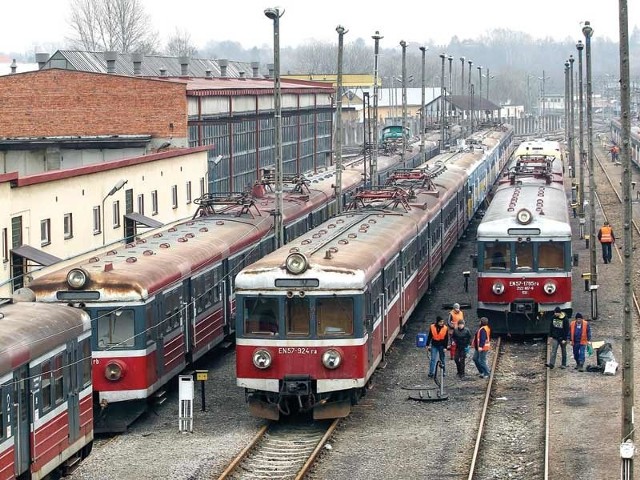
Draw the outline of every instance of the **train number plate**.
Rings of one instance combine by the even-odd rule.
[[[313,355],[317,354],[317,348],[301,347],[278,347],[278,354],[288,354],[309,355]]]

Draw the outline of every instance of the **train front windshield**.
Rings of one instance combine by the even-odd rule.
[[[243,331],[245,335],[278,335],[282,333],[288,337],[307,337],[311,335],[322,337],[354,335],[354,303],[352,297],[304,297],[294,296],[290,298],[280,296],[276,297],[258,297],[244,297],[243,302]]]
[[[97,327],[97,345],[98,349],[107,349],[130,348],[134,346],[135,338],[134,309],[121,309],[119,310],[98,310]]]
[[[479,257],[479,266],[482,271],[514,271],[518,272],[523,271],[566,270],[570,270],[570,242],[547,241],[549,242],[480,242],[478,251]]]

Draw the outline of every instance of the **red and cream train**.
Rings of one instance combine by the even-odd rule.
[[[361,192],[353,198],[353,209],[326,222],[241,271],[236,278],[236,369],[238,386],[244,387],[251,414],[272,419],[297,411],[313,411],[314,418],[333,418],[347,415],[353,402],[357,401],[371,376],[421,298],[425,294],[512,153],[513,132],[508,126],[475,133],[470,149],[441,155],[422,169],[400,171],[391,177],[388,188]]]
[[[561,147],[558,141],[536,140],[522,143],[515,152],[513,160],[505,174],[499,179],[494,196],[477,230],[478,315],[487,317],[493,333],[525,335],[548,333],[549,320],[557,306],[571,317],[572,311],[572,235],[569,217],[569,204],[563,182],[563,157]]]
[[[90,319],[85,311],[65,306],[55,306],[25,301],[0,304],[0,479],[27,478],[36,480],[68,467],[88,455],[93,445],[93,418],[91,378]]]
[[[189,365],[220,344],[234,329],[233,317],[235,309],[233,278],[238,271],[273,250],[273,214],[275,202],[271,181],[264,180],[250,193],[231,195],[212,195],[202,200],[201,207],[192,220],[178,223],[168,228],[160,229],[129,244],[115,244],[78,260],[72,260],[37,277],[29,286],[34,291],[39,302],[52,302],[79,305],[89,313],[92,319],[93,381],[95,403],[100,406],[96,412],[95,431],[123,431],[146,407],[146,400],[164,393],[164,385]],[[307,177],[287,178],[283,212],[285,240],[290,241],[328,219],[335,211],[334,170]],[[361,184],[363,167],[361,163],[344,168],[342,181],[345,198]],[[378,161],[380,180],[384,180],[401,157],[379,156]],[[405,155],[408,164],[419,161],[421,156],[416,147]],[[432,156],[435,148],[431,143],[427,155]]]

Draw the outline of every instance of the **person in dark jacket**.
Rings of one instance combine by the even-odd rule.
[[[452,336],[452,340],[456,345],[454,360],[457,368],[457,375],[461,378],[463,378],[465,374],[465,368],[466,358],[471,342],[473,336],[469,329],[465,327],[465,322],[463,318],[457,322],[457,326],[453,331]]]
[[[556,307],[552,318],[550,324],[549,338],[552,343],[552,347],[549,361],[545,364],[549,368],[554,368],[558,347],[561,349],[561,368],[563,369],[567,367],[567,342],[570,337],[570,323],[568,318],[560,307]]]
[[[445,350],[449,350],[449,339],[448,328],[445,324],[444,320],[441,316],[437,316],[435,322],[430,327],[427,339],[427,348],[431,355],[429,371],[428,377],[432,378],[435,376],[438,359],[440,361],[443,370],[443,374],[445,374]]]

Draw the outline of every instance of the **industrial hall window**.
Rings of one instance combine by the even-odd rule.
[[[97,234],[101,233],[101,215],[100,206],[96,206],[94,207],[93,208],[93,234]]]
[[[50,219],[41,220],[41,246],[45,246],[51,244],[51,224]]]
[[[64,214],[64,237],[65,239],[69,239],[73,237],[73,220],[72,213],[68,213]]]
[[[157,215],[158,213],[158,195],[157,190],[153,190],[151,193],[152,211],[152,215]]]
[[[172,200],[172,208],[174,209],[178,208],[178,198],[177,185],[173,185],[171,188]]]
[[[192,202],[192,186],[191,181],[187,181],[186,184],[186,203],[189,204]]]
[[[142,215],[144,215],[144,196],[143,194],[139,194],[137,198],[137,205],[138,213]]]
[[[8,235],[8,229],[3,227],[2,232],[2,259],[5,263],[9,261],[8,254],[9,254]]]
[[[112,208],[113,220],[113,228],[119,228],[120,226],[120,208],[119,201],[114,201],[113,204]]]

